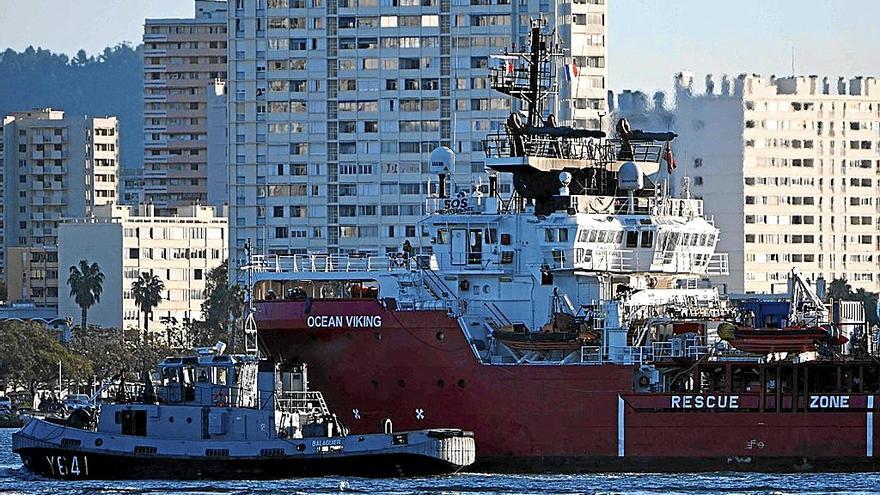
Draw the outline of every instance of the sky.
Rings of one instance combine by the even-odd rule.
[[[684,69],[695,72],[699,82],[706,73],[735,75],[744,72],[764,74],[789,75],[792,71],[792,52],[796,74],[825,76],[880,75],[880,31],[875,24],[880,17],[880,0],[606,0],[608,4],[608,87],[613,90],[638,89],[648,92],[671,89],[673,73]],[[144,18],[191,17],[194,9],[192,0],[0,0],[0,49],[11,48],[18,50],[34,45],[73,55],[81,48],[92,54],[123,41],[140,43]]]

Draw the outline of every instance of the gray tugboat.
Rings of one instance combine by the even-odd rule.
[[[321,392],[309,390],[306,367],[285,368],[250,355],[227,355],[203,348],[196,356],[164,359],[152,377],[143,384],[117,384],[106,387],[101,394],[112,398],[92,410],[78,409],[65,420],[33,419],[13,436],[13,449],[31,471],[48,477],[64,479],[115,478],[267,478],[324,475],[406,476],[454,472],[475,462],[475,443],[471,433],[456,429],[438,429],[392,432],[390,419],[376,428],[383,433],[352,435],[327,408]]]

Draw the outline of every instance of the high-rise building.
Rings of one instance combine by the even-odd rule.
[[[225,81],[217,80],[208,86],[207,111],[207,200],[209,205],[224,205],[228,203],[228,176],[229,170],[227,154],[228,150],[227,98]]]
[[[53,305],[57,303],[58,289],[57,240],[59,223],[62,218],[87,216],[98,205],[115,202],[118,196],[119,146],[118,120],[114,117],[66,116],[62,110],[46,108],[8,114],[3,121],[3,167],[4,185],[1,202],[4,206],[2,256],[10,299],[31,299],[40,304]]]
[[[144,182],[142,171],[138,169],[122,167],[120,170],[119,204],[136,206],[145,202],[143,198]]]
[[[144,188],[145,200],[153,203],[161,210],[173,212],[176,206],[207,202],[207,101],[209,88],[217,78],[225,79],[227,70],[226,0],[195,0],[196,17],[185,19],[146,19],[144,27]]]
[[[164,332],[167,325],[180,327],[188,319],[201,319],[207,273],[222,264],[226,257],[227,243],[227,219],[212,207],[192,205],[178,208],[173,216],[158,216],[153,205],[128,206],[106,205],[96,208],[92,217],[69,219],[61,224],[59,231],[59,260],[62,267],[74,266],[84,259],[99,266],[105,276],[101,301],[89,309],[89,323],[100,326],[119,328],[138,327],[143,318],[134,300],[131,287],[142,273],[157,276],[163,283],[162,302],[151,312],[150,330]],[[59,316],[72,318],[74,322],[79,322],[80,309],[68,291],[62,291],[59,306]]]
[[[560,97],[548,106],[560,122],[596,128],[605,109],[605,20],[607,9],[604,0],[569,2],[519,1],[373,0],[233,0],[229,13],[229,187],[232,266],[245,256],[244,247],[250,239],[255,251],[272,253],[397,251],[407,239],[417,252],[421,243],[419,222],[425,212],[430,152],[439,145],[449,146],[457,155],[453,190],[469,191],[485,172],[482,141],[488,133],[497,132],[513,110],[512,99],[490,89],[488,81],[489,68],[503,63],[492,56],[513,45],[525,47],[532,19],[544,15],[567,49],[568,72],[559,67]]]
[[[843,278],[854,287],[878,292],[880,259],[880,194],[880,85],[873,76],[831,81],[814,76],[777,78],[741,75],[730,81],[725,75],[718,85],[708,76],[704,94],[694,91],[692,74],[684,73],[676,76],[676,126],[680,136],[676,146],[679,167],[676,173],[689,176],[690,194],[703,198],[706,212],[712,215],[721,231],[719,250],[729,253],[730,275],[723,280],[729,292],[785,292],[789,272],[794,266],[810,280]]]

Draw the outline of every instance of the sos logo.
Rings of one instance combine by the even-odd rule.
[[[444,202],[444,209],[459,209],[468,208],[469,204],[468,203],[468,198],[458,198],[454,199],[446,199]]]

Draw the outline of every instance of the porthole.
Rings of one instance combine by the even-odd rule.
[[[442,331],[438,331],[436,334],[436,339],[439,341],[444,341],[445,339],[445,333]]]
[[[100,438],[96,438],[94,442],[95,446],[98,447],[102,446],[103,442],[104,441]]]
[[[405,380],[401,379],[398,382],[398,386],[401,388],[405,388],[406,385]]]
[[[186,422],[188,423],[192,423],[192,419],[191,417],[187,417]]]
[[[465,386],[466,384],[464,379],[460,379],[458,382],[458,387],[462,389],[466,387]]]
[[[173,423],[174,422],[174,418],[175,417],[171,416],[170,415],[168,419],[169,423]]]
[[[438,379],[437,382],[437,386],[440,388],[444,388],[445,386],[445,381],[442,379]]]

